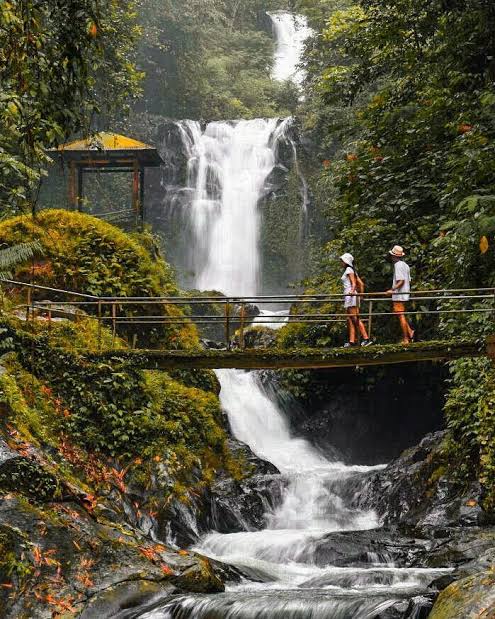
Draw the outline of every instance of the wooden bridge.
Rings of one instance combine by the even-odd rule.
[[[144,351],[140,350],[110,351],[89,355],[90,359],[97,361],[132,362],[133,366],[150,370],[197,369],[313,369],[371,366],[428,361],[444,361],[467,357],[476,357],[487,356],[489,345],[483,342],[458,340],[460,341],[440,341],[411,344],[407,346],[395,345],[376,345],[365,348],[358,347],[350,349],[339,348],[286,350],[274,349],[214,350],[193,352],[189,351]]]
[[[495,356],[495,339],[473,335],[464,339],[426,341],[407,345],[388,344],[365,347],[299,348],[292,350],[278,347],[274,341],[261,348],[259,342],[253,345],[259,327],[267,326],[275,329],[287,324],[301,324],[321,328],[333,323],[345,323],[348,317],[342,310],[342,295],[292,295],[253,297],[204,296],[200,297],[100,297],[8,280],[0,280],[3,288],[11,298],[22,299],[15,307],[15,313],[21,320],[45,322],[49,336],[54,330],[53,323],[63,320],[96,321],[97,345],[78,351],[90,360],[132,363],[136,367],[144,369],[212,369],[231,368],[246,369],[358,367],[426,361],[444,361],[467,357]],[[434,325],[440,316],[478,314],[495,316],[495,288],[415,291],[411,293],[410,314],[418,316]],[[148,335],[171,326],[179,326],[196,324],[199,329],[213,329],[217,335],[215,347],[190,350],[165,350],[159,345],[150,350]],[[397,320],[390,310],[390,298],[382,294],[369,293],[361,295],[362,316],[371,335],[377,320],[383,326],[387,320]]]

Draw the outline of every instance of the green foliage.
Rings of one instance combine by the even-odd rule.
[[[146,72],[145,89],[146,112],[179,118],[234,119],[285,115],[296,106],[297,94],[292,84],[280,84],[270,79],[269,74],[273,60],[273,44],[267,10],[287,7],[287,2],[280,0],[207,0],[195,0],[185,3],[181,0],[144,0],[141,10],[141,23],[145,35],[141,42],[140,63]]]
[[[92,115],[122,108],[125,97],[137,93],[140,76],[133,66],[134,42],[139,32],[136,26],[135,4],[133,0],[96,2],[92,0],[64,0],[56,3],[37,0],[10,0],[0,4],[0,80],[2,87],[0,98],[0,212],[32,209],[36,198],[36,190],[48,158],[44,149],[61,142],[76,131],[88,131]]]
[[[392,244],[404,245],[413,271],[413,284],[416,289],[483,287],[494,286],[495,158],[495,65],[493,60],[495,8],[483,0],[461,0],[449,3],[441,0],[362,0],[343,2],[328,0],[301,0],[299,6],[309,14],[318,35],[307,50],[308,95],[301,111],[304,127],[314,139],[323,166],[315,188],[316,206],[325,217],[328,228],[318,274],[307,283],[308,291],[336,292],[340,267],[337,258],[341,251],[352,251],[369,290],[384,290],[389,285],[390,269],[383,258]],[[454,472],[461,480],[480,479],[487,493],[487,506],[493,509],[495,481],[493,466],[493,375],[489,362],[462,360],[452,364],[452,380],[445,409],[450,438],[447,453]],[[428,318],[421,329],[423,337],[480,337],[493,334],[492,300],[474,300],[473,307],[481,312]],[[312,329],[291,326],[279,337],[296,342],[325,337]],[[374,328],[380,339],[392,336],[384,324]],[[441,307],[454,310],[459,307],[454,301]]]
[[[219,401],[216,394],[182,384],[161,372],[142,372],[126,362],[113,359],[112,363],[90,363],[79,355],[49,346],[46,336],[32,336],[7,322],[2,325],[2,352],[15,351],[17,361],[10,359],[0,379],[0,404],[6,420],[10,421],[22,435],[35,442],[57,446],[64,437],[89,452],[126,460],[137,457],[166,463],[168,470],[186,483],[190,483],[193,471],[199,469],[205,480],[213,478],[215,468],[234,467],[225,445],[226,438]],[[214,388],[212,377],[204,371],[195,377],[197,381]]]
[[[495,509],[495,454],[494,450],[495,432],[494,402],[495,396],[495,372],[492,362],[487,359],[478,360],[464,359],[451,364],[452,385],[448,393],[445,409],[447,425],[450,432],[447,444],[447,455],[455,476],[463,482],[478,478],[486,490],[485,508]]]
[[[31,243],[21,243],[0,250],[0,278],[8,278],[12,276],[12,271],[17,267],[23,263],[34,258],[42,253],[41,245],[37,242],[33,242]]]

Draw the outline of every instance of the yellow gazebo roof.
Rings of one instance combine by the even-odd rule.
[[[141,165],[148,167],[161,166],[162,160],[156,148],[137,140],[116,133],[104,132],[98,132],[87,137],[69,142],[61,145],[55,149],[50,149],[48,152],[53,155],[55,154],[62,157],[67,160],[73,160],[81,162],[88,160],[94,159],[95,155],[99,158],[106,157],[111,160],[126,158],[133,159],[137,159]]]

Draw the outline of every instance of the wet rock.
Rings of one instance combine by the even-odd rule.
[[[223,533],[258,530],[263,529],[266,525],[265,514],[273,510],[282,500],[282,496],[286,483],[280,475],[257,475],[239,483],[233,480],[225,480],[214,485],[211,490],[210,513],[208,520],[208,529]]]
[[[20,492],[25,495],[39,501],[49,501],[54,499],[60,492],[60,487],[58,482],[54,475],[49,472],[33,457],[26,457],[21,455],[16,451],[10,448],[4,440],[0,438],[0,490],[6,492],[15,491]]]
[[[434,603],[434,594],[429,595],[424,595],[416,596],[408,600],[399,600],[378,615],[377,619],[427,619]]]
[[[302,391],[301,404],[305,414],[291,417],[291,426],[295,435],[307,438],[331,458],[338,452],[338,459],[350,464],[384,464],[398,458],[405,449],[421,441],[424,436],[443,427],[442,415],[445,369],[439,365],[413,364],[409,367],[404,366],[377,368],[319,370],[308,372],[281,372],[281,381],[299,398]],[[411,390],[411,384],[421,384],[421,389]]]
[[[133,610],[145,604],[151,604],[155,603],[164,596],[169,595],[177,591],[173,585],[166,585],[150,581],[142,580],[119,583],[109,588],[94,596],[80,615],[80,619],[114,619],[123,614],[127,614]]]
[[[222,592],[228,571],[218,563],[191,552],[176,551],[162,544],[152,541],[135,528],[105,521],[76,503],[45,505],[30,504],[23,498],[5,495],[0,501],[0,574],[4,586],[0,592],[0,617],[7,619],[49,617],[66,609],[72,608],[86,618],[112,616],[122,608],[141,604],[177,590],[183,592]],[[21,592],[20,596],[10,596],[11,590]]]
[[[274,347],[276,340],[276,331],[266,327],[259,326],[249,327],[244,336],[245,347],[251,349],[256,349],[260,348],[265,349]]]
[[[256,456],[247,444],[232,437],[227,442],[229,450],[237,457],[241,457],[247,464],[253,475],[272,475],[279,474],[278,469],[271,463]]]
[[[492,516],[482,509],[482,493],[480,485],[476,482],[467,487],[461,487],[448,477],[443,467],[441,448],[445,433],[438,432],[426,436],[418,445],[407,450],[397,459],[384,469],[370,476],[358,500],[359,506],[374,509],[383,520],[385,524],[392,523],[408,527],[431,529],[448,528],[458,526],[477,526],[489,523]]]
[[[425,567],[451,567],[464,570],[457,574],[457,578],[480,571],[494,563],[495,555],[495,527],[485,528],[468,529],[456,528],[446,532],[447,537],[431,540],[431,546],[427,554],[421,557],[421,565]]]
[[[484,617],[489,618],[495,616],[495,572],[492,566],[492,569],[478,573],[453,583],[441,592],[430,614],[428,619],[466,619],[470,617]]]
[[[357,567],[368,566],[372,563],[378,563],[387,564],[394,563],[403,567],[411,567],[418,564],[421,558],[431,547],[433,543],[429,540],[407,537],[393,529],[379,529],[375,530],[331,533],[316,541],[310,550],[313,554],[315,564],[320,566],[331,565],[342,567],[348,567],[353,566]]]

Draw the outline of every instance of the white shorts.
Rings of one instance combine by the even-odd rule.
[[[355,307],[359,307],[360,305],[360,298],[357,296],[351,295],[353,296],[345,296],[344,299],[344,305],[345,309]]]

